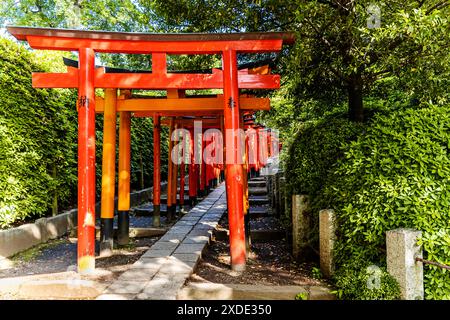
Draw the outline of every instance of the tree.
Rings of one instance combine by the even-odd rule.
[[[279,70],[291,84],[290,94],[298,100],[314,99],[330,104],[343,99],[347,100],[349,118],[361,122],[364,118],[364,96],[370,94],[374,86],[379,80],[391,77],[403,78],[409,76],[413,70],[419,70],[411,81],[429,80],[428,73],[438,77],[448,72],[450,33],[448,18],[450,11],[450,0],[426,0],[408,1],[390,0],[378,3],[371,0],[256,0],[252,1],[230,0],[145,0],[135,1],[95,0],[91,1],[55,0],[26,0],[20,1],[8,0],[3,2],[1,9],[2,22],[55,27],[68,27],[71,21],[78,21],[80,28],[123,31],[160,32],[201,32],[278,31],[291,30],[297,32],[297,42],[288,59],[280,59],[283,63]],[[142,66],[149,68],[149,59],[141,55],[102,55],[104,61],[117,66]],[[208,64],[202,59],[195,59],[189,63],[184,64],[194,66]],[[78,19],[68,19],[75,15]]]
[[[293,30],[297,31],[297,43],[284,71],[292,84],[292,93],[298,100],[317,99],[330,104],[347,96],[349,118],[356,121],[364,121],[364,94],[369,94],[374,84],[379,80],[394,76],[401,77],[417,68],[426,60],[427,68],[421,71],[434,70],[435,75],[444,72],[442,61],[448,61],[449,29],[448,18],[450,1],[431,0],[411,1],[406,2],[394,0],[374,5],[372,1],[337,0],[289,1],[184,1],[156,2],[155,11],[165,18],[166,23],[173,25],[184,31],[248,31]],[[416,79],[421,79],[420,75],[416,74]]]
[[[291,77],[296,80],[296,89],[319,97],[330,96],[330,90],[340,90],[347,93],[350,119],[362,122],[364,115],[363,95],[371,90],[373,84],[380,79],[392,76],[401,76],[420,64],[425,59],[439,67],[439,61],[448,61],[449,29],[448,18],[450,1],[386,1],[378,6],[372,5],[372,1],[332,0],[319,0],[315,1],[300,1],[296,14],[296,27],[299,31],[295,54],[295,58],[291,61]]]

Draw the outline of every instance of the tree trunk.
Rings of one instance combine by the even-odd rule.
[[[348,111],[349,119],[356,122],[362,122],[364,119],[363,95],[363,83],[362,78],[360,73],[353,75],[350,79],[348,86],[348,99],[349,109]]]

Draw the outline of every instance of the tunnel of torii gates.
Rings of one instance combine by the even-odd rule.
[[[116,113],[119,112],[118,207],[118,243],[128,243],[128,235],[130,200],[130,136],[131,117],[153,117],[154,165],[153,187],[154,225],[159,226],[161,188],[160,183],[160,125],[168,125],[171,132],[177,128],[185,128],[189,133],[189,153],[180,164],[169,162],[167,206],[169,219],[175,213],[178,175],[180,170],[180,204],[184,203],[185,165],[188,166],[189,199],[195,201],[196,197],[225,177],[229,228],[231,268],[238,271],[245,269],[246,257],[245,214],[248,209],[247,169],[259,170],[267,157],[271,155],[273,144],[267,129],[243,119],[245,112],[247,119],[254,111],[270,109],[269,99],[240,95],[240,89],[277,89],[280,85],[280,76],[271,74],[267,65],[250,68],[238,68],[237,53],[259,53],[280,51],[283,44],[291,44],[295,41],[294,34],[286,32],[247,33],[196,33],[172,34],[130,33],[22,27],[8,26],[8,31],[19,40],[27,41],[31,48],[46,50],[78,51],[78,67],[68,67],[67,73],[32,73],[32,83],[34,88],[78,88],[77,108],[78,112],[78,242],[77,246],[78,270],[81,274],[95,271],[95,113],[104,113],[104,134],[102,163],[101,224],[101,247],[103,251],[112,249],[115,185],[115,147]],[[203,129],[214,128],[222,132],[231,130],[234,134],[225,134],[224,165],[201,160],[200,164],[193,163],[193,137],[195,120],[201,120]],[[102,67],[95,67],[95,52],[151,55],[152,71],[140,72],[107,71]],[[209,72],[167,71],[167,55],[177,55],[222,54],[222,69],[213,69]],[[248,165],[248,155],[238,150],[244,137],[236,132],[252,127],[259,137],[255,140],[249,137],[244,150],[249,150],[249,144],[260,143],[260,149],[254,164]],[[167,96],[147,98],[133,96],[132,90],[167,90]],[[207,96],[186,96],[185,90],[222,89],[224,94]],[[104,97],[95,97],[96,88],[104,89]],[[201,138],[201,151],[209,146]],[[169,146],[172,151],[175,143],[169,137]],[[269,137],[263,144],[260,136]]]

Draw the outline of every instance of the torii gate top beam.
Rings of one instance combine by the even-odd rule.
[[[213,69],[211,74],[199,73],[168,73],[166,58],[167,54],[221,54],[229,50],[242,53],[271,52],[281,51],[283,43],[289,44],[294,42],[294,33],[284,32],[245,33],[197,33],[171,34],[131,33],[58,29],[7,26],[7,30],[19,40],[26,40],[32,48],[37,49],[72,51],[88,48],[95,52],[141,54],[152,54],[152,73],[106,73],[104,68],[94,68],[94,88],[103,88],[146,89],[220,89],[224,87],[222,69]],[[79,68],[68,67],[68,73],[33,73],[33,87],[42,88],[77,88],[79,83]],[[253,74],[247,70],[240,70],[238,77],[238,85],[240,89],[277,89],[280,85],[279,75],[263,74]]]
[[[37,49],[66,50],[70,51],[85,47],[93,49],[98,52],[141,53],[162,52],[170,54],[209,54],[220,53],[226,50],[235,50],[241,52],[271,52],[280,50],[283,43],[292,44],[295,39],[293,33],[285,32],[263,32],[241,33],[175,33],[134,33],[78,30],[8,26],[7,30],[19,40],[25,40],[29,42],[30,46]]]

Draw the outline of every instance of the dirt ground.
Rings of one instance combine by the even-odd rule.
[[[64,237],[59,239],[50,241],[44,244],[37,246],[18,254],[11,258],[13,265],[10,267],[0,271],[0,279],[24,276],[37,275],[42,275],[70,271],[76,271],[77,259],[77,242],[75,238]],[[148,250],[153,243],[157,241],[158,237],[150,238],[138,238],[130,239],[130,245],[116,249],[111,257],[102,257],[96,256],[96,269],[103,271],[98,273],[96,280],[113,280],[126,270]]]
[[[215,283],[273,285],[320,285],[324,282],[314,278],[312,271],[314,265],[310,264],[299,264],[294,261],[287,249],[285,240],[253,241],[252,247],[247,264],[246,270],[240,274],[231,271],[230,267],[229,244],[228,239],[221,240],[213,239],[210,245],[204,253],[195,273],[191,277],[190,281],[195,282],[199,282],[206,281]],[[276,218],[272,217],[255,218],[251,222],[251,226],[252,230],[279,230],[281,227]],[[227,223],[225,216],[217,230],[226,229]]]

